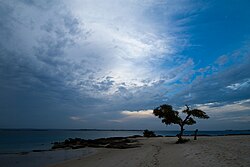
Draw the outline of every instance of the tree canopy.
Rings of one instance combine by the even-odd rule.
[[[187,105],[186,104],[186,109],[181,112],[187,115],[186,116],[183,120],[180,116],[178,111],[174,110],[172,106],[167,104],[164,104],[158,107],[153,110],[153,114],[161,119],[162,119],[162,123],[165,123],[166,125],[177,124],[181,127],[181,130],[179,136],[178,134],[179,140],[182,140],[182,136],[184,131],[184,126],[187,125],[192,125],[196,123],[195,118],[195,117],[201,119],[208,119],[209,117],[204,111],[197,109],[189,109],[191,108]]]

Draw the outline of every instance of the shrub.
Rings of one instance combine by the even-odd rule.
[[[143,136],[146,137],[156,137],[155,133],[152,131],[150,131],[146,129],[145,131],[144,129]]]

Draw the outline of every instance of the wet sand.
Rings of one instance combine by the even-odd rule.
[[[82,148],[84,149],[72,150],[57,150],[53,151],[33,152],[28,153],[8,154],[0,154],[0,167],[40,167],[49,166],[47,165],[63,162],[68,160],[80,158],[92,155],[96,152],[95,149],[91,148]]]

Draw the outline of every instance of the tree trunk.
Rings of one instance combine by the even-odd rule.
[[[184,126],[182,125],[180,125],[181,129],[181,130],[178,136],[179,140],[182,140],[182,138],[184,130]]]

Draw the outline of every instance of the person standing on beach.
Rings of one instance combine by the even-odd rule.
[[[194,135],[194,140],[197,140],[197,137],[198,129],[196,129]]]

